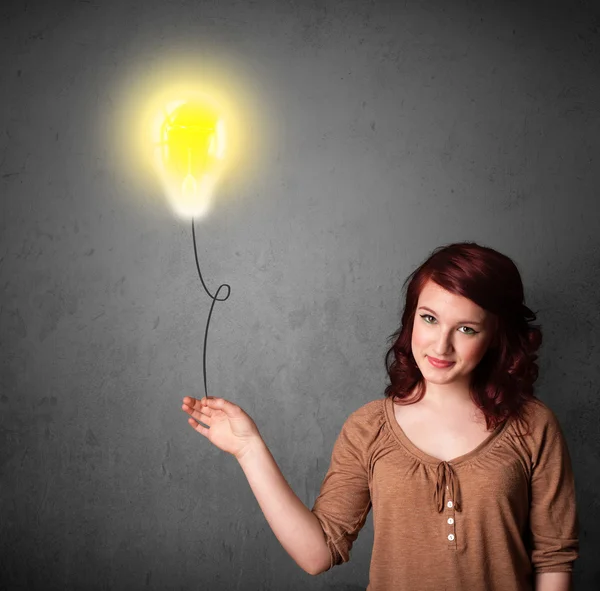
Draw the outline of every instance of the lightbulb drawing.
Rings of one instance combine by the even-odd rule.
[[[209,291],[202,276],[198,259],[194,218],[204,217],[210,209],[215,190],[224,168],[226,133],[225,121],[214,102],[204,95],[195,95],[190,99],[173,101],[165,105],[154,121],[153,132],[154,164],[166,195],[174,211],[180,218],[192,218],[192,233],[196,266],[202,285],[212,301],[206,325],[203,352],[203,373],[205,394],[208,398],[206,367],[206,357],[208,330],[215,302],[227,300],[231,292],[229,284],[221,284],[213,296]],[[226,289],[226,294],[220,297],[221,289]]]
[[[177,100],[165,105],[156,118],[153,133],[155,167],[163,185],[163,189],[175,212],[181,217],[203,217],[210,209],[215,189],[223,170],[226,142],[226,133],[225,122],[215,103],[205,96],[196,96],[187,100]]]

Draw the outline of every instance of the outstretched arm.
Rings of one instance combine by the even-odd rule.
[[[222,398],[204,398],[200,400],[190,397],[184,397],[182,409],[190,415],[189,424],[218,448],[231,454],[237,459],[273,532],[284,548],[300,567],[313,576],[330,567],[331,558],[325,534],[317,517],[302,502],[288,484],[263,440],[254,421],[237,405]]]
[[[299,566],[309,574],[315,575],[330,567],[330,555],[323,530],[317,518],[302,502],[288,484],[265,443],[261,438],[238,461],[246,476],[254,494],[272,530],[283,547]]]

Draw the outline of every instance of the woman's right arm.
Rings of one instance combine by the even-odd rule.
[[[288,484],[263,440],[254,421],[238,406],[222,398],[204,398],[200,400],[190,397],[184,397],[182,409],[191,417],[187,420],[191,426],[215,445],[235,457],[243,470],[263,512],[276,537],[288,553],[301,568],[310,574],[316,575],[330,568],[331,560],[324,532],[318,519],[299,499]]]
[[[299,566],[309,574],[316,575],[329,569],[331,559],[324,532],[318,519],[299,499],[285,479],[263,439],[259,437],[245,450],[243,455],[237,459],[264,514],[273,532],[283,547]]]

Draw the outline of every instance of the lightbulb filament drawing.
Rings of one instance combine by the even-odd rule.
[[[206,357],[208,330],[215,302],[228,300],[231,290],[228,284],[221,284],[215,294],[211,294],[204,281],[200,268],[197,251],[194,218],[204,217],[210,209],[215,189],[223,170],[226,142],[226,129],[225,122],[216,105],[208,97],[196,95],[190,99],[173,101],[165,105],[155,120],[154,125],[153,143],[155,151],[155,167],[163,186],[164,191],[175,213],[182,218],[192,218],[192,233],[196,266],[203,288],[212,300],[205,331],[203,351],[203,371],[205,396],[208,397],[207,386]],[[227,294],[220,296],[221,291],[225,289]]]

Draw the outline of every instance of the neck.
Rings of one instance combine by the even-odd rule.
[[[425,388],[425,394],[423,399],[427,404],[440,409],[455,408],[458,406],[472,405],[473,403],[469,389],[466,385],[452,384],[445,384],[441,385],[428,383],[426,381]]]

